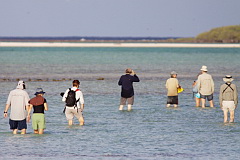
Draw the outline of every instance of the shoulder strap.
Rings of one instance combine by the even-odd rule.
[[[76,92],[81,90],[80,89],[76,89],[75,93]],[[79,102],[80,98],[77,100],[76,99],[76,103]]]
[[[231,84],[225,83],[227,86],[223,91],[222,93],[224,93],[229,86],[233,92],[234,90],[231,86]]]

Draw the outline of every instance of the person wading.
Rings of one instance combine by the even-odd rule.
[[[48,109],[47,101],[46,100],[43,96],[45,92],[44,92],[42,88],[37,88],[36,93],[35,92],[36,97],[32,98],[29,102],[30,106],[29,107],[27,119],[28,123],[29,122],[31,118],[30,113],[31,113],[31,109],[33,108],[32,123],[32,127],[34,131],[35,134],[43,134],[44,132],[45,127],[46,129],[46,124],[44,111],[47,111]]]
[[[119,110],[123,110],[124,105],[126,105],[126,101],[128,101],[128,111],[130,111],[134,102],[134,93],[133,82],[140,82],[139,78],[138,77],[134,71],[131,69],[129,68],[125,70],[126,74],[121,76],[119,80],[118,85],[122,86],[121,89],[121,96]]]
[[[26,89],[24,81],[19,81],[17,86],[16,89],[12,90],[9,95],[7,101],[4,112],[4,117],[5,119],[8,115],[8,109],[11,107],[10,119],[9,120],[10,129],[13,130],[13,134],[17,134],[19,129],[20,131],[21,129],[21,134],[26,134],[27,125],[26,121],[27,111],[29,106],[28,101],[29,103],[29,96],[27,92],[24,90]]]
[[[83,95],[80,89],[79,88],[80,84],[79,80],[74,80],[72,83],[72,88],[67,89],[63,96],[62,101],[66,103],[66,107],[65,114],[69,125],[73,125],[73,120],[74,116],[77,118],[80,124],[80,125],[84,125],[84,120],[83,113],[82,113],[84,109],[84,100]]]
[[[202,74],[198,76],[197,84],[198,88],[198,92],[200,93],[200,96],[202,104],[202,108],[205,108],[206,100],[207,99],[209,101],[210,107],[214,107],[213,100],[214,87],[214,83],[211,75],[207,73],[208,71],[207,66],[202,66],[202,69],[201,67]]]
[[[238,95],[237,88],[235,84],[232,84],[233,79],[234,80],[231,75],[226,75],[224,79],[223,77],[223,82],[224,80],[225,84],[221,85],[220,89],[219,98],[220,106],[224,113],[224,123],[228,122],[228,111],[230,112],[230,120],[229,122],[234,122],[234,117],[235,109],[237,108],[238,102]]]

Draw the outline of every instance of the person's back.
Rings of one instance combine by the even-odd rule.
[[[200,96],[202,104],[202,108],[205,108],[206,100],[207,99],[209,101],[210,107],[214,107],[213,100],[214,87],[214,83],[211,75],[207,73],[208,71],[207,66],[202,66],[202,68],[200,69],[202,72],[202,74],[198,76],[197,84],[198,86],[198,91],[200,94]]]
[[[29,97],[26,91],[21,89],[15,89],[11,91],[9,95],[9,100],[8,98],[7,104],[10,104],[11,106],[11,110],[10,119],[13,120],[22,120],[26,118],[26,107],[28,104]]]
[[[9,120],[10,129],[13,130],[13,134],[17,134],[18,130],[21,130],[21,134],[25,134],[26,132],[27,126],[26,121],[27,111],[29,104],[28,105],[29,98],[28,94],[25,90],[25,82],[23,81],[19,81],[17,86],[16,89],[12,90],[9,94],[6,104],[4,112],[4,115],[5,119],[8,115],[7,112],[10,107],[11,107],[10,119]]]
[[[140,81],[137,75],[133,75],[133,76],[129,74],[125,74],[127,75],[122,75],[118,83],[118,84],[122,86],[122,92],[121,96],[127,98],[132,97],[134,95],[133,82],[138,82]]]
[[[30,106],[28,112],[28,123],[30,120],[30,113],[32,108],[33,108],[32,123],[32,127],[34,131],[35,134],[42,134],[44,133],[44,129],[46,129],[46,123],[44,111],[47,111],[48,109],[47,101],[46,100],[43,96],[45,93],[42,88],[37,88],[36,93],[35,92],[36,97],[32,98],[29,102]]]
[[[234,80],[231,75],[226,75],[224,79],[223,77],[223,82],[224,80],[225,84],[221,85],[219,94],[219,98],[220,106],[224,113],[224,122],[226,123],[228,120],[228,112],[230,112],[230,121],[228,122],[234,122],[234,116],[235,110],[238,104],[238,97],[237,88],[235,84],[232,84],[233,79]]]
[[[82,113],[84,108],[84,100],[83,95],[80,89],[78,89],[80,85],[80,84],[79,80],[75,80],[72,82],[73,86],[72,88],[66,90],[61,101],[66,102],[65,111],[65,115],[68,121],[69,126],[70,125],[73,125],[73,121],[74,115],[79,121],[80,125],[84,125],[84,118]],[[72,92],[72,91],[76,92],[74,93],[75,97],[73,97],[72,98],[73,94],[71,95],[71,100],[67,100],[70,98],[69,95],[69,93]],[[76,103],[72,105],[67,104],[67,101],[73,101]],[[75,99],[72,99],[73,98]]]
[[[121,96],[119,110],[123,110],[124,105],[126,105],[126,101],[128,101],[128,111],[130,111],[134,101],[134,93],[133,82],[140,82],[139,78],[138,77],[134,71],[131,69],[129,68],[125,70],[126,75],[121,76],[118,82],[118,85],[122,86],[121,89]]]
[[[178,82],[177,78],[170,78],[166,81],[166,85],[167,91],[168,91],[167,96],[177,96],[178,94],[177,89],[178,91]]]
[[[204,95],[209,95],[213,93],[214,91],[213,80],[211,75],[207,73],[202,73],[204,74],[199,75],[198,81],[199,87],[198,85],[199,89],[199,92]]]
[[[174,71],[173,71],[169,74],[171,75],[171,79],[170,77],[166,82],[167,96],[167,107],[171,107],[169,106],[174,105],[174,107],[178,107],[178,88],[180,88],[179,81],[178,83],[177,77],[177,73]]]
[[[221,106],[221,102],[224,101],[234,101],[235,104],[239,103],[238,102],[238,98],[236,85],[231,83],[230,84],[224,83],[226,84],[222,84],[220,88],[220,94],[219,92],[220,96],[219,94],[220,100],[220,104]]]

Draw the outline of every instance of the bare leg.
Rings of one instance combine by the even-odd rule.
[[[125,106],[121,105],[119,107],[120,112],[122,109],[123,111],[123,107]]]
[[[68,120],[68,124],[69,126],[73,125],[73,120]]]
[[[78,125],[82,125],[80,126],[84,125],[84,118],[82,117],[79,118],[79,122],[80,124]]]
[[[43,134],[44,133],[44,129],[39,129],[38,134]]]
[[[21,132],[21,134],[26,134],[26,129],[22,129]]]
[[[17,134],[18,133],[18,129],[13,129],[13,134]]]
[[[34,134],[39,134],[39,131],[38,130],[34,130]]]
[[[230,122],[229,120],[230,123],[234,122],[234,110],[232,111],[230,111]]]
[[[196,107],[200,107],[200,100],[202,99],[198,98],[195,97]]]
[[[206,100],[202,98],[201,97],[202,107],[202,108],[206,108],[205,107]]]
[[[131,111],[132,107],[132,105],[130,104],[128,104],[128,111]]]
[[[167,104],[166,107],[170,107],[171,105],[172,104]]]
[[[228,110],[224,110],[223,113],[224,111],[224,123],[227,123],[228,121]]]
[[[213,100],[211,100],[210,102],[209,100],[210,107],[214,107]]]

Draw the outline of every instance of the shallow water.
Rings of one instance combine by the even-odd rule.
[[[235,78],[235,83],[239,88],[239,59],[240,53],[239,49],[147,49],[127,48],[123,49],[111,48],[62,49],[32,48],[12,48],[4,49],[0,48],[0,54],[7,56],[1,56],[1,78],[25,78],[29,95],[33,97],[36,87],[42,87],[46,93],[45,97],[49,105],[49,111],[46,112],[47,128],[44,135],[34,135],[30,122],[28,126],[27,135],[12,135],[8,123],[8,119],[0,119],[0,142],[1,146],[0,159],[80,159],[197,159],[239,159],[240,141],[239,133],[240,127],[239,109],[236,110],[236,122],[232,124],[224,124],[222,112],[218,105],[218,91],[224,75],[230,72]],[[62,111],[64,107],[59,93],[64,91],[71,85],[71,81],[51,81],[51,79],[72,77],[72,75],[81,80],[81,89],[84,93],[85,103],[84,117],[86,122],[86,126],[78,126],[75,119],[75,126],[69,127]],[[192,98],[191,85],[202,64],[208,65],[215,82],[215,108],[197,109]],[[135,83],[135,104],[131,112],[123,111],[118,111],[120,88],[116,83],[129,62],[139,75],[141,83]],[[179,80],[185,91],[179,95],[180,108],[165,108],[166,99],[165,82],[171,69],[179,72]],[[0,102],[3,110],[9,91],[15,88],[17,81],[2,81],[0,87]],[[29,82],[27,78],[49,78],[48,82]],[[67,62],[66,55],[74,55],[70,60],[71,64],[75,64],[80,70],[73,68]],[[103,81],[95,80],[99,76],[107,78]],[[36,59],[43,59],[42,63],[37,63]],[[131,58],[126,61],[126,57]]]

